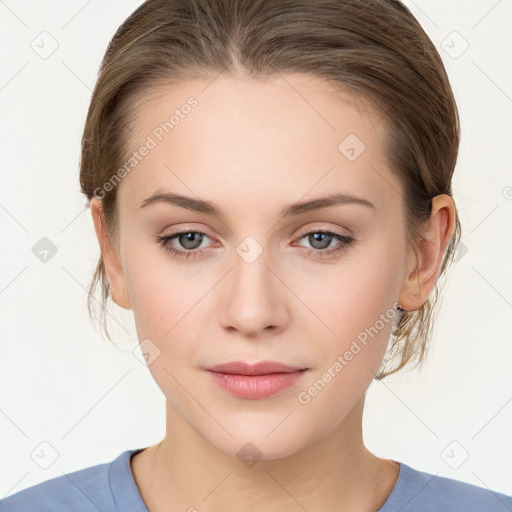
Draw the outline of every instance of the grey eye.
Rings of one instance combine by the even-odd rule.
[[[182,247],[188,249],[197,249],[201,244],[204,237],[204,233],[194,232],[188,232],[184,233],[180,233],[171,238],[177,238]]]
[[[328,247],[331,243],[334,237],[325,233],[320,232],[316,233],[312,233],[308,235],[308,241],[314,249],[324,249]]]

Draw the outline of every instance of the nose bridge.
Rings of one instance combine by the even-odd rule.
[[[259,236],[259,241],[253,236],[249,235],[242,240],[235,249],[235,253],[233,256],[233,263],[234,267],[232,275],[234,289],[233,292],[242,296],[254,294],[258,294],[259,299],[266,299],[270,298],[270,293],[275,283],[271,282],[275,279],[270,269],[273,258],[271,252],[269,240],[263,240],[263,236]]]

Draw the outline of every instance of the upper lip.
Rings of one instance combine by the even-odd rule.
[[[296,367],[273,361],[264,361],[252,364],[241,361],[233,361],[205,368],[208,370],[221,373],[244,375],[263,375],[275,373],[288,373],[306,369],[304,368]]]

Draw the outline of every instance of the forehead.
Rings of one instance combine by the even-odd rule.
[[[134,119],[127,128],[127,157],[144,146],[151,147],[133,166],[120,185],[119,200],[126,208],[138,208],[143,200],[157,189],[165,189],[244,208],[269,206],[274,202],[279,209],[283,204],[341,191],[345,191],[367,198],[378,206],[397,201],[402,189],[396,176],[390,172],[383,150],[386,125],[381,114],[349,92],[311,75],[302,74],[274,75],[265,79],[227,77],[222,74],[213,78],[190,80],[156,88],[140,96],[134,106]]]

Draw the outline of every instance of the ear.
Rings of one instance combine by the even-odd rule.
[[[418,309],[423,305],[435,286],[446,249],[455,229],[455,211],[453,199],[445,193],[433,198],[430,218],[425,227],[425,236],[419,240],[416,254],[411,247],[398,301],[400,306],[406,311],[413,311]]]
[[[91,199],[89,204],[93,220],[97,238],[99,243],[107,276],[110,286],[112,298],[116,304],[125,309],[132,309],[131,303],[128,294],[123,269],[113,243],[108,237],[106,227],[104,214],[102,206],[102,202],[99,198],[95,197]]]

